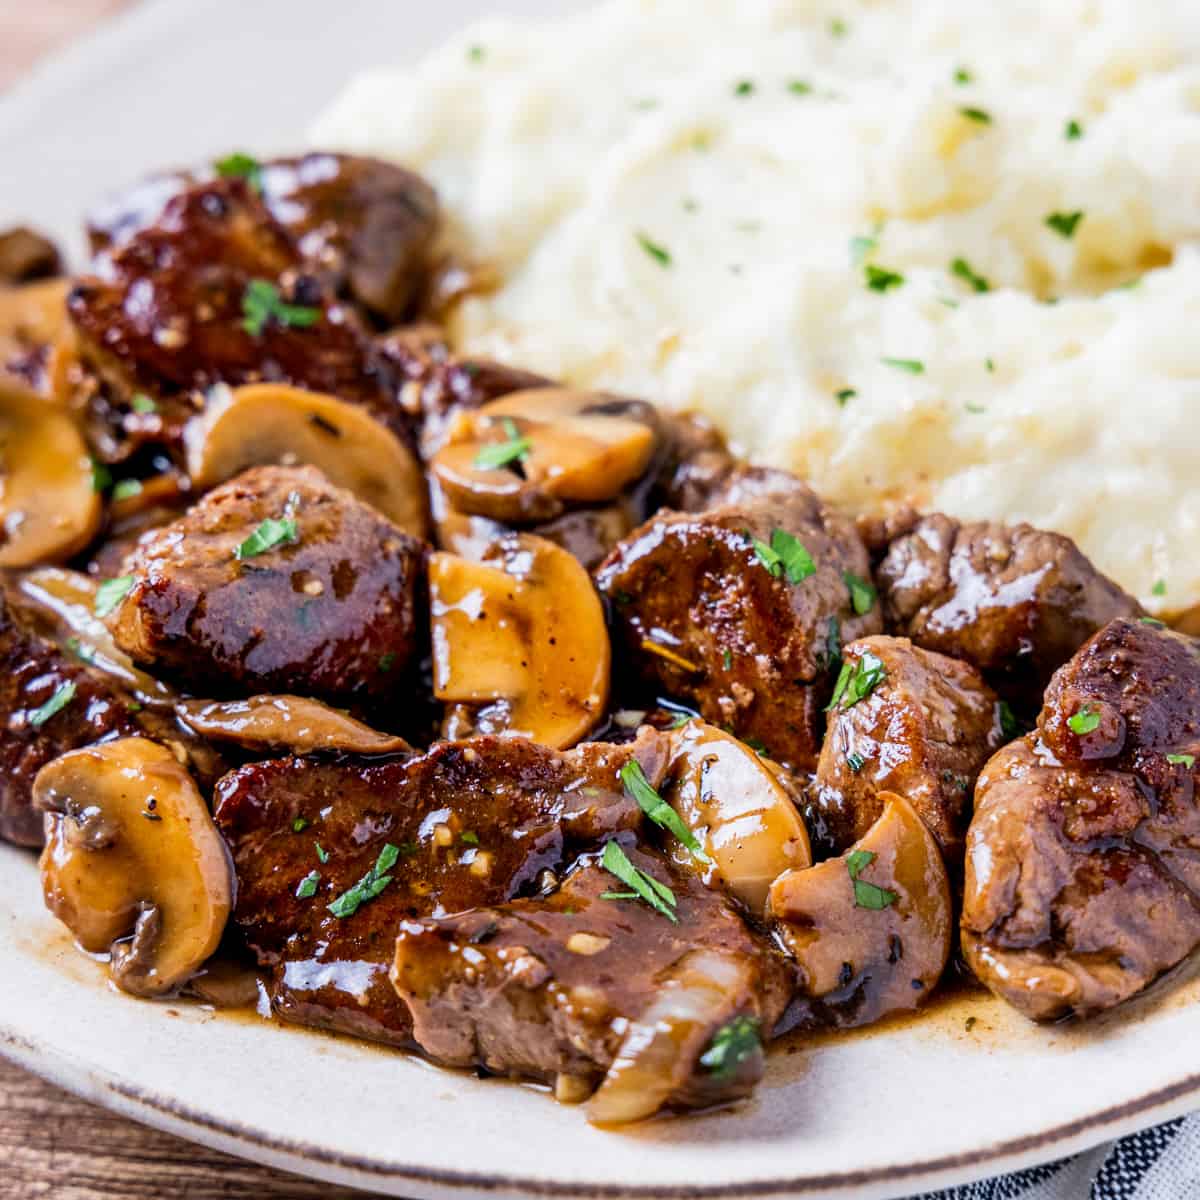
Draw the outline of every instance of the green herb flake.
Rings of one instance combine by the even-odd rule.
[[[805,80],[797,79],[793,79],[787,84],[787,89],[791,94],[799,96],[805,96],[811,94],[813,90],[812,85]]]
[[[791,534],[779,528],[772,530],[770,545],[758,539],[753,539],[754,554],[773,577],[780,578],[785,575],[791,584],[798,584],[816,573],[816,566],[806,547]]]
[[[322,847],[320,843],[314,843],[315,852],[320,863],[325,864],[329,862],[329,853]]]
[[[1165,596],[1168,590],[1166,581],[1163,579],[1159,579],[1154,584],[1151,590],[1152,595],[1158,597]]]
[[[854,851],[847,855],[845,860],[848,873],[853,884],[855,907],[881,912],[899,899],[896,893],[861,879],[861,872],[871,865],[876,859],[876,854],[871,851]]]
[[[155,414],[158,410],[158,406],[152,398],[144,393],[134,393],[130,401],[130,406],[133,412],[143,415]]]
[[[506,416],[502,423],[506,438],[505,442],[484,446],[477,454],[474,460],[475,469],[501,469],[522,461],[531,453],[533,446],[530,439],[522,435],[514,421]]]
[[[875,237],[859,235],[850,239],[849,246],[851,264],[855,266],[862,265],[867,257],[877,249],[878,243]]]
[[[125,479],[117,482],[113,487],[111,495],[114,501],[124,501],[140,495],[143,489],[142,481],[135,479]]]
[[[602,893],[601,899],[629,899],[636,895],[673,923],[678,923],[676,912],[677,903],[674,893],[652,876],[641,871],[633,864],[617,842],[610,840],[605,847],[601,865],[629,888],[629,893]]]
[[[1142,624],[1153,628],[1162,629],[1166,627],[1164,622],[1158,619],[1149,617],[1138,618],[1138,622]]]
[[[240,561],[261,555],[282,545],[293,544],[298,540],[298,529],[296,520],[292,516],[281,519],[268,518],[261,522],[252,534],[235,549],[235,558]]]
[[[847,755],[846,762],[852,772],[856,773],[860,772],[865,763],[864,757],[856,752],[852,752]]]
[[[983,109],[975,107],[965,106],[959,108],[959,113],[965,118],[973,122],[984,125],[989,125],[993,122],[990,113]]]
[[[308,828],[310,823],[306,818],[298,817],[292,823],[292,831],[295,833],[299,833]]]
[[[997,720],[1003,737],[1010,742],[1020,734],[1020,726],[1008,702],[1002,700],[997,703]]]
[[[299,899],[308,899],[315,895],[321,877],[318,871],[314,869],[302,879],[294,895]]]
[[[920,360],[884,356],[879,359],[882,364],[916,375],[924,374],[926,365]]]
[[[842,645],[840,621],[836,615],[831,615],[828,619],[825,652],[827,669],[831,671],[835,669],[841,658]]]
[[[393,669],[397,656],[395,652],[389,651],[380,656],[378,663],[379,670],[384,673],[388,673]]]
[[[126,575],[102,581],[97,587],[94,603],[94,612],[97,617],[103,618],[111,614],[121,603],[133,587],[135,580],[134,575]]]
[[[990,284],[988,280],[974,271],[967,260],[961,257],[956,257],[951,264],[951,273],[966,282],[978,293],[987,293],[990,289]]]
[[[638,230],[635,234],[636,240],[643,251],[663,268],[669,268],[673,261],[671,253],[663,246],[656,242],[645,233]]]
[[[1195,756],[1188,754],[1168,754],[1165,759],[1169,764],[1176,765],[1181,765],[1190,770],[1194,767],[1196,761]]]
[[[873,585],[855,574],[847,571],[842,575],[849,592],[852,606],[855,613],[860,616],[867,614],[875,605],[877,593]]]
[[[278,286],[265,279],[257,278],[249,281],[242,298],[243,330],[254,338],[260,337],[269,320],[285,328],[307,328],[317,323],[321,315],[320,307],[293,304],[283,301]]]
[[[111,471],[107,465],[93,458],[92,463],[92,488],[95,493],[103,493],[113,485],[113,479]]]
[[[830,35],[836,38],[844,37],[848,32],[848,25],[842,18],[833,18],[829,24],[829,29]]]
[[[973,82],[973,77],[970,71],[963,67],[958,67],[953,74],[953,79],[956,85],[967,85]]]
[[[1070,730],[1078,736],[1085,736],[1097,730],[1101,721],[1101,714],[1088,702],[1068,719],[1067,724]]]
[[[387,874],[400,858],[400,848],[391,843],[386,843],[381,850],[376,862],[360,880],[331,903],[327,908],[336,918],[343,919],[354,915],[362,905],[376,898],[392,881],[393,875]]]
[[[858,395],[857,389],[849,388],[844,388],[837,391],[834,397],[839,407],[845,407],[847,403]]]
[[[468,830],[460,833],[460,840],[464,843],[469,845],[478,846],[480,843],[479,835],[474,831]]]
[[[982,414],[987,412],[986,406],[973,402],[964,402],[964,407],[967,412],[974,414]]]
[[[74,682],[67,682],[60,685],[46,702],[29,715],[29,726],[34,729],[40,729],[57,714],[67,707],[75,697],[76,691],[76,686]]]
[[[651,821],[668,831],[682,843],[697,860],[706,863],[713,861],[694,834],[683,821],[675,810],[650,784],[640,763],[635,759],[630,759],[620,770],[619,777],[625,789]]]
[[[1080,140],[1083,136],[1083,125],[1076,119],[1071,119],[1066,124],[1064,131],[1064,135],[1065,139],[1071,141]]]
[[[886,677],[886,669],[882,661],[872,653],[864,652],[857,662],[844,662],[835,685],[834,693],[826,711],[832,711],[840,707],[844,711],[854,706],[872,693]]]
[[[242,152],[235,152],[215,161],[214,166],[219,176],[226,178],[244,178],[253,191],[262,193],[262,168],[260,162],[254,157]]]
[[[741,80],[734,87],[734,95],[740,98],[744,98],[753,94],[756,89],[754,82],[750,80]]]
[[[905,283],[905,275],[869,263],[864,265],[864,278],[869,289],[882,293],[901,286]]]
[[[733,661],[733,656],[732,652],[729,648],[725,648],[722,653],[722,657],[723,667],[725,671],[731,670]]]
[[[994,373],[995,369],[994,360],[990,357],[985,359],[985,369],[990,373]]]
[[[1074,235],[1079,224],[1085,216],[1084,212],[1080,210],[1070,212],[1055,212],[1048,215],[1043,221],[1046,226],[1064,238],[1071,239]]]
[[[483,62],[486,56],[486,49],[481,45],[473,45],[467,49],[467,58],[469,62],[476,64]]]
[[[746,1015],[739,1015],[721,1027],[715,1034],[708,1048],[699,1058],[699,1063],[718,1079],[732,1077],[742,1064],[763,1054],[759,1019]]]

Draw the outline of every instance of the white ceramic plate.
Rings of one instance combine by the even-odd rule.
[[[73,1091],[147,1122],[231,1152],[310,1175],[407,1196],[896,1196],[1055,1158],[1200,1106],[1200,1080],[1190,1048],[1200,1040],[1200,980],[1182,981],[1087,1029],[1035,1029],[988,998],[954,999],[920,1021],[777,1054],[757,1098],[735,1109],[606,1135],[534,1090],[438,1071],[412,1059],[352,1042],[206,1012],[194,1005],[141,1003],[107,989],[102,968],[77,953],[42,909],[32,856],[0,847],[0,1052]],[[188,5],[156,0],[45,70],[0,106],[0,225],[30,220],[78,245],[79,215],[92,201],[154,167],[197,160],[237,146],[264,152],[294,148],[311,119],[352,72],[415,55],[451,29],[494,7],[525,17],[564,11],[564,0],[440,0],[436,6],[373,0],[193,0]]]

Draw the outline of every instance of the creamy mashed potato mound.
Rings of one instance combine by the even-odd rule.
[[[755,460],[795,469],[826,495],[857,508],[895,497],[969,518],[1023,520],[1072,535],[1096,561],[1152,609],[1172,612],[1200,602],[1200,61],[1200,11],[1193,0],[615,0],[541,29],[494,22],[473,28],[413,69],[376,72],[357,81],[318,125],[316,142],[394,158],[425,172],[441,191],[459,252],[499,269],[499,289],[460,307],[452,330],[458,346],[570,380],[708,413]]]

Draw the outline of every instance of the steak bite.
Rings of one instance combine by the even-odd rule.
[[[888,631],[911,638],[918,646],[970,662],[1008,699],[1035,708],[1051,675],[1096,631],[1115,618],[1139,615],[1139,604],[1098,571],[1069,538],[1021,524],[1012,527],[990,522],[962,523],[939,513],[922,518],[912,530],[893,541],[876,573]]]
[[[1200,660],[1196,641],[1148,623],[1117,619],[1092,638],[1054,678],[1036,732],[1000,751],[986,767],[978,782],[975,816],[968,835],[962,942],[968,963],[985,984],[1028,1016],[1042,1020],[1103,1011],[1138,993],[1200,946],[1200,870],[1194,848],[1200,844],[1200,809],[1196,803],[1197,759],[1200,755]]]
[[[503,902],[546,886],[581,851],[619,830],[637,827],[642,810],[625,794],[617,772],[635,756],[651,780],[659,780],[665,758],[661,735],[648,733],[631,745],[615,746],[592,743],[562,754],[521,739],[489,737],[435,745],[423,755],[385,758],[291,758],[251,764],[226,776],[217,787],[216,820],[233,856],[239,886],[235,918],[262,963],[273,967],[272,1002],[284,1018],[404,1046],[412,1046],[410,1014],[387,980],[401,921]]]
[[[954,873],[960,870],[964,837],[970,814],[969,802],[979,770],[1005,738],[998,699],[971,665],[915,646],[906,639],[875,636],[845,646],[842,656],[847,683],[831,712],[813,791],[815,816],[838,853],[866,834],[884,810],[881,793],[894,792],[904,796],[932,832]]]
[[[424,568],[424,547],[349,493],[331,486],[315,468],[262,467],[251,470],[208,494],[177,521],[145,535],[124,566],[134,583],[109,620],[117,644],[137,662],[158,667],[203,691],[290,692],[332,700],[376,703],[395,692],[422,639],[417,622]]]
[[[614,634],[637,673],[658,691],[695,705],[704,717],[796,769],[813,769],[818,758],[821,714],[832,690],[842,642],[881,631],[880,615],[867,581],[870,572],[867,554],[851,523],[828,507],[801,482],[780,472],[753,473],[724,494],[730,502],[697,515],[662,511],[618,545],[597,572],[597,585],[610,601]]]
[[[739,1019],[747,1028],[770,1036],[790,997],[794,973],[784,957],[751,932],[728,900],[695,877],[622,838],[626,861],[674,895],[673,920],[636,898],[612,898],[623,886],[594,855],[585,855],[553,894],[454,915],[403,921],[397,941],[391,979],[413,1018],[413,1037],[424,1053],[439,1063],[555,1083],[559,1099],[583,1099],[607,1073],[607,1080],[593,1101],[593,1119],[614,1123],[649,1115],[661,1106],[706,1105],[746,1095],[762,1075],[763,1061],[755,1035],[746,1055],[725,1071],[702,1062],[719,1031]]]

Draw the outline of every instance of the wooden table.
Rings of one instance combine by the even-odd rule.
[[[242,1162],[138,1125],[79,1100],[0,1060],[0,1194],[7,1200],[214,1200],[339,1200],[353,1196],[362,1200],[366,1194],[304,1180]],[[0,90],[13,82],[51,48],[82,33],[130,0],[0,0]]]

